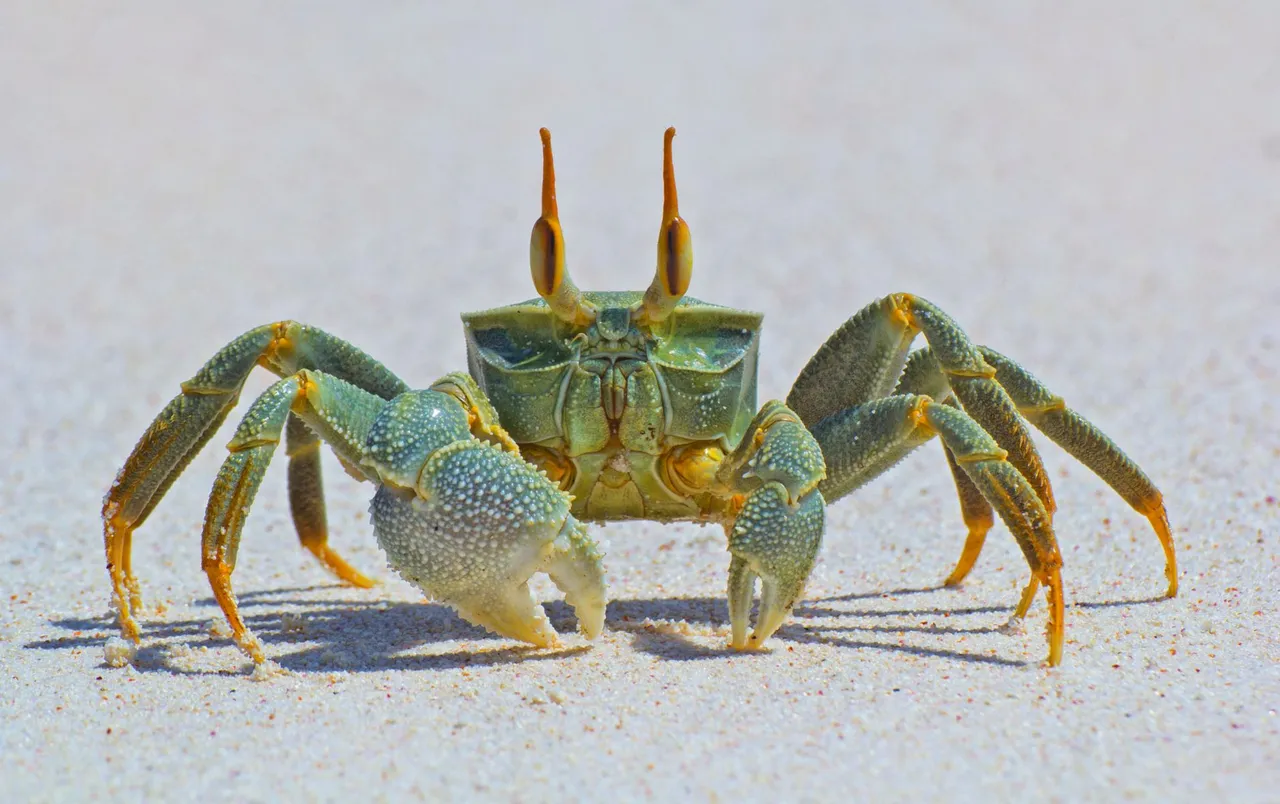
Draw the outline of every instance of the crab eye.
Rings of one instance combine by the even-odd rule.
[[[688,225],[679,215],[672,155],[672,143],[675,133],[675,128],[667,128],[664,141],[664,195],[663,218],[657,244],[657,267],[654,279],[636,312],[637,319],[644,322],[658,322],[666,319],[689,287],[693,262],[691,235]]]
[[[681,297],[685,294],[690,283],[692,270],[692,250],[690,230],[685,221],[678,217],[665,226],[659,245],[659,265],[657,276],[662,282],[664,290],[667,296]]]
[[[550,133],[545,127],[540,132],[543,150],[542,214],[533,227],[530,243],[530,263],[532,279],[537,291],[560,319],[578,325],[584,325],[594,320],[594,310],[569,277],[565,266],[564,239],[558,217],[558,209],[555,193],[555,180]]]
[[[559,288],[564,277],[564,264],[563,237],[559,226],[556,222],[540,217],[533,227],[530,245],[530,260],[533,282],[539,294],[544,298],[554,296]]]

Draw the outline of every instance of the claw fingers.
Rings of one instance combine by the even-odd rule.
[[[589,639],[594,639],[602,631],[605,615],[605,596],[604,575],[600,551],[587,535],[586,527],[569,515],[542,568],[565,595],[566,601],[577,614],[582,632]],[[543,648],[558,646],[559,640],[541,605],[534,600],[525,581],[514,587],[498,589],[489,594],[480,594],[474,599],[451,604],[463,619],[499,634]]]
[[[495,633],[542,648],[554,647],[559,644],[558,636],[548,620],[542,607],[534,600],[526,581],[514,587],[502,588],[466,601],[442,601],[453,607],[461,617],[471,623],[485,628]]]
[[[732,633],[731,646],[736,650],[745,651],[759,649],[781,626],[790,614],[795,602],[803,591],[803,580],[798,587],[795,583],[783,584],[768,577],[762,578],[760,604],[754,628],[748,637],[749,616],[757,580],[760,576],[751,569],[747,561],[735,556],[731,561],[729,589],[729,601]]]
[[[789,502],[786,488],[774,481],[751,494],[735,522],[728,545],[732,555],[728,590],[733,648],[741,650],[758,648],[782,626],[800,597],[815,562],[823,531],[825,504],[821,494],[815,491],[794,506]],[[761,599],[754,629],[749,637],[745,636],[756,577],[761,579]]]
[[[557,636],[540,605],[533,600],[526,581],[537,571],[546,571],[578,613],[587,637],[598,635],[604,621],[604,587],[600,553],[582,525],[569,514],[569,498],[528,463],[494,445],[470,439],[437,448],[421,467],[414,492],[383,486],[376,495],[371,510],[376,533],[392,567],[434,599],[455,609],[465,619],[499,634],[542,647],[557,645]]]
[[[735,555],[731,559],[729,574],[728,601],[732,633],[731,646],[736,650],[746,650],[748,646],[747,639],[747,631],[750,624],[750,612],[758,576],[753,572],[745,559]]]
[[[776,632],[790,614],[803,589],[803,583],[785,585],[766,578],[762,582],[760,605],[754,629],[748,641],[748,649],[759,647]]]
[[[569,515],[556,541],[545,571],[559,589],[564,592],[566,601],[575,611],[583,634],[590,640],[595,639],[603,629],[606,606],[606,597],[602,556],[597,546],[588,536],[584,525]]]

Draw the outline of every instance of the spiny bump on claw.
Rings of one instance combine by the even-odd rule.
[[[550,131],[542,127],[540,134],[543,150],[543,178],[541,198],[541,215],[533,227],[530,244],[530,260],[532,279],[539,294],[562,320],[581,325],[589,322],[594,318],[580,291],[568,276],[565,264],[564,239],[558,215],[558,207],[555,192],[555,176]]]
[[[640,317],[651,322],[663,321],[687,291],[690,284],[693,260],[690,231],[686,222],[679,216],[678,201],[672,154],[672,143],[676,130],[672,126],[665,131],[663,174],[664,197],[662,222],[657,242],[657,267],[654,280],[646,292],[640,311]]]

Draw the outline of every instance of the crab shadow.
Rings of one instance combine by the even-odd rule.
[[[941,585],[847,594],[813,600],[796,606],[791,618],[773,637],[775,643],[817,644],[855,650],[868,650],[935,658],[968,663],[1013,667],[1035,665],[1038,661],[1016,660],[990,654],[904,643],[903,639],[1009,633],[1014,605],[946,606],[944,597],[952,591]],[[609,605],[608,627],[631,632],[637,650],[670,660],[691,661],[737,654],[723,643],[729,634],[727,603],[723,598],[675,598],[612,601]],[[654,624],[664,621],[708,625],[723,634],[721,647],[710,647],[681,633],[679,629],[658,627]],[[1157,596],[1096,601],[1078,601],[1067,608],[1090,609],[1142,606],[1163,602],[1167,598]],[[937,605],[878,607],[871,601],[895,603],[899,598],[935,594],[942,596]],[[571,613],[562,602],[547,604],[549,611],[558,607],[565,618],[572,621]],[[966,622],[955,625],[937,623],[952,618]],[[877,635],[891,636],[895,641],[886,641]]]
[[[237,595],[241,616],[275,664],[298,673],[405,671],[424,671],[495,665],[569,657],[589,649],[586,645],[546,649],[514,644],[460,619],[448,607],[427,603],[365,601],[327,597],[307,593],[348,589],[340,584],[243,592]],[[138,671],[195,675],[240,673],[246,662],[196,670],[183,657],[203,648],[225,648],[233,644],[219,608],[213,597],[194,601],[193,606],[208,609],[207,616],[156,620],[146,614],[139,618],[144,637],[133,664]],[[24,647],[47,650],[100,648],[106,638],[117,634],[113,616],[54,619],[50,624],[75,634],[30,642]],[[439,651],[432,646],[448,642],[469,643],[452,650]]]
[[[241,614],[276,663],[290,671],[305,673],[335,672],[430,671],[575,657],[589,650],[588,645],[543,649],[517,645],[466,623],[444,605],[328,597],[324,594],[347,587],[328,585],[251,591],[239,595]],[[1021,667],[1035,662],[937,646],[938,638],[1005,632],[1013,605],[946,606],[943,587],[928,586],[842,595],[813,600],[797,606],[791,619],[773,636],[773,650],[788,643],[903,654],[994,666]],[[628,634],[636,651],[671,661],[713,660],[740,655],[728,647],[729,623],[727,605],[723,597],[617,599],[608,604],[605,629]],[[161,620],[143,619],[144,640],[134,663],[139,671],[202,675],[241,672],[244,666],[195,669],[181,657],[201,648],[226,648],[231,642],[222,626],[222,615],[212,597],[194,602],[209,616]],[[111,616],[53,619],[50,624],[73,635],[49,637],[26,644],[28,650],[98,649],[115,630]],[[551,623],[561,633],[574,633],[578,624],[571,608],[561,600],[543,604]],[[1080,609],[1141,606],[1163,601],[1161,597],[1074,603]],[[893,605],[902,598],[939,594],[920,607]],[[466,643],[441,650],[441,643]]]

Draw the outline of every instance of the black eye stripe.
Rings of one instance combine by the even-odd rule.
[[[555,292],[559,284],[557,272],[559,244],[555,229],[551,223],[544,219],[539,219],[535,226],[534,236],[536,240],[542,263],[535,268],[540,271],[534,278],[537,289],[541,295],[549,295]]]
[[[668,294],[675,295],[679,293],[680,266],[678,257],[679,241],[679,223],[674,221],[667,227],[665,244],[666,250],[665,281]]]
[[[557,283],[557,252],[558,244],[553,232],[548,227],[543,268],[544,274],[544,286],[549,294],[555,291]]]

